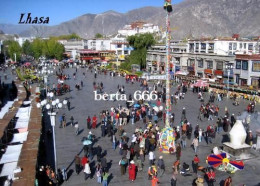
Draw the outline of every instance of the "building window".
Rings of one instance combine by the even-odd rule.
[[[252,66],[252,71],[255,72],[260,72],[260,61],[253,61]]]
[[[210,43],[209,46],[209,50],[214,50],[214,43]]]
[[[244,44],[240,43],[240,49],[242,49],[243,45]]]
[[[219,70],[223,70],[223,62],[217,62],[217,64],[216,69]]]
[[[248,61],[242,61],[242,70],[248,70]]]
[[[229,50],[232,50],[232,43],[229,43]]]
[[[128,55],[128,51],[126,49],[124,52],[125,55]]]
[[[237,43],[233,43],[233,50],[237,50]]]
[[[117,44],[117,48],[122,48],[122,45],[121,44]]]
[[[203,68],[203,60],[201,59],[199,60],[198,61],[198,66],[199,68]]]
[[[201,48],[202,50],[206,50],[206,43],[201,43]]]
[[[248,48],[246,47],[247,45],[245,42],[244,45],[244,49]]]
[[[176,57],[174,62],[177,64],[180,64],[180,58],[178,57]]]
[[[241,69],[241,61],[238,61],[237,59],[236,64],[236,69]]]
[[[249,43],[248,48],[248,50],[253,50],[253,44],[251,43]]]
[[[213,69],[213,61],[207,61],[207,69]]]

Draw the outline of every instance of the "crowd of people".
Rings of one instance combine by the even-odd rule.
[[[90,143],[83,145],[84,154],[81,158],[79,153],[74,157],[75,171],[78,175],[83,170],[85,180],[97,178],[97,183],[101,183],[105,186],[109,183],[110,175],[109,170],[111,163],[107,161],[107,155],[105,149],[104,151],[99,143],[96,147],[95,145],[97,137],[91,133],[97,130],[101,130],[101,138],[109,137],[111,141],[111,145],[114,150],[119,153],[121,158],[118,162],[120,172],[122,177],[127,174],[130,181],[134,182],[139,172],[147,171],[147,179],[150,180],[152,186],[158,185],[166,170],[166,166],[163,155],[156,158],[155,151],[159,149],[160,143],[159,136],[166,119],[166,113],[161,108],[164,104],[166,100],[166,89],[165,84],[161,81],[150,86],[144,80],[127,77],[125,82],[138,82],[144,90],[151,90],[156,92],[158,99],[153,103],[140,100],[135,103],[124,106],[120,105],[101,111],[92,116],[90,115],[86,117],[86,125],[82,124],[89,131],[88,136],[83,139]],[[191,162],[193,172],[196,178],[194,180],[193,185],[203,185],[206,181],[209,185],[213,185],[216,180],[216,170],[212,167],[200,167],[201,159],[198,154],[200,144],[205,140],[206,144],[211,144],[216,136],[220,133],[229,131],[233,126],[236,121],[234,114],[230,115],[228,109],[224,110],[225,115],[222,118],[219,113],[220,109],[218,105],[223,98],[223,95],[219,95],[214,92],[210,93],[208,101],[202,89],[194,89],[193,94],[198,94],[198,99],[202,101],[198,114],[197,121],[201,123],[208,121],[214,121],[214,124],[208,124],[205,126],[194,123],[188,120],[186,108],[184,106],[181,112],[181,121],[176,124],[175,117],[175,113],[172,112],[170,116],[170,126],[174,128],[175,146],[171,153],[175,155],[176,159],[172,163],[172,176],[169,180],[172,186],[177,184],[178,175],[185,175],[189,174],[189,163],[182,161],[183,149],[191,147],[186,145],[190,143],[195,155]],[[176,104],[184,99],[190,88],[191,83],[180,81],[176,86],[176,92],[171,97],[171,102]],[[96,80],[101,73],[106,73],[95,69],[89,69],[88,73],[94,73],[93,90],[104,92],[104,86],[102,82],[96,83]],[[66,115],[61,115],[59,119],[61,128],[66,127]],[[142,125],[135,127],[133,134],[126,130],[126,125],[134,125],[138,123]],[[248,129],[247,143],[253,145],[253,136]],[[118,91],[122,94],[126,93],[124,85],[117,85]],[[70,124],[77,128],[76,134],[78,134],[78,126],[74,121],[74,116],[70,117]],[[60,182],[67,180],[66,174],[60,174],[63,176],[57,176]],[[226,186],[230,186],[233,178],[229,177],[224,181]],[[77,80],[77,70],[73,76]],[[92,160],[96,155],[96,165]],[[146,161],[150,165],[145,167]],[[129,95],[129,100],[132,100],[131,95]],[[113,77],[113,71],[109,74]]]

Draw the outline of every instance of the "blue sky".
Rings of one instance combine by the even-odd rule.
[[[19,21],[21,13],[32,13],[31,17],[50,17],[49,25],[55,25],[82,15],[88,13],[94,13],[92,14],[101,13],[110,10],[112,10],[123,13],[133,9],[142,7],[147,6],[163,6],[164,0],[1,0],[0,7],[0,23],[8,23],[17,24]],[[183,0],[172,0],[173,3],[177,3]]]

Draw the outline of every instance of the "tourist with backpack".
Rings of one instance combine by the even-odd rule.
[[[121,172],[121,175],[125,175],[126,171],[126,165],[128,160],[124,157],[121,157],[123,158],[119,161],[119,165],[121,169],[120,168]]]

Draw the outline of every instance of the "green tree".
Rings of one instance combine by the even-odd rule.
[[[131,36],[128,37],[127,40],[130,46],[132,46],[134,49],[131,53],[129,57],[130,64],[139,64],[141,67],[141,69],[146,67],[146,59],[147,49],[153,45],[155,44],[155,40],[152,34],[145,33],[147,34],[143,34]]]
[[[44,44],[44,43],[41,39],[37,38],[35,39],[34,39],[31,45],[32,50],[33,54],[33,56],[37,61],[39,58],[40,57],[43,55],[44,48],[43,50]]]
[[[27,40],[23,43],[22,48],[22,50],[25,55],[32,55],[32,48],[31,43]]]
[[[4,40],[3,46],[4,44],[4,51],[7,55],[9,57],[14,61],[15,59],[15,54],[16,56],[16,61],[19,61],[21,57],[22,52],[22,48],[21,47],[17,41],[9,40],[5,41]]]
[[[99,33],[97,33],[96,35],[95,33],[95,38],[98,39],[99,38],[103,38],[103,35]]]

